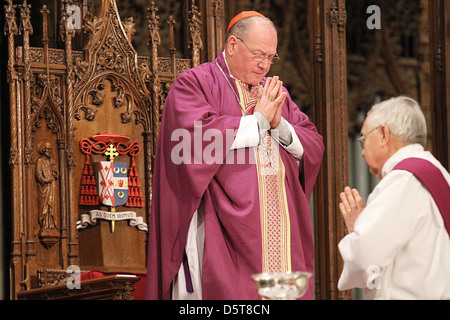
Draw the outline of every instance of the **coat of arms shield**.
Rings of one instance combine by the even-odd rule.
[[[95,164],[97,173],[97,183],[100,202],[104,205],[113,207],[122,206],[126,204],[128,197],[128,187],[127,164],[124,162],[119,162],[101,161]]]

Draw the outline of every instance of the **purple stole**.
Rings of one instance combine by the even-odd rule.
[[[424,186],[431,194],[441,214],[444,221],[444,224],[449,235],[450,235],[450,187],[446,180],[439,169],[427,160],[416,158],[408,158],[398,163],[394,168],[394,170],[405,170],[411,172]]]

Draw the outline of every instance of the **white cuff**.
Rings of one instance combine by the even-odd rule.
[[[235,138],[233,144],[229,150],[233,150],[258,146],[260,139],[259,132],[258,123],[257,119],[255,115],[249,115],[241,118],[239,127]]]
[[[303,156],[304,152],[304,150],[295,130],[291,124],[287,121],[285,121],[285,122],[291,133],[292,137],[292,143],[287,146],[283,145],[284,144],[280,142],[279,137],[279,133],[276,129],[272,129],[271,131],[272,135],[273,138],[278,141],[281,146],[288,152],[298,160],[301,160]]]

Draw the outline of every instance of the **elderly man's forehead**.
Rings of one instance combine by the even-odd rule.
[[[362,125],[360,133],[362,137],[363,134],[364,136],[365,131],[366,133],[368,129],[367,126],[367,121],[364,121],[363,125]]]
[[[262,22],[257,22],[248,28],[246,33],[244,36],[244,40],[256,42],[260,44],[266,43],[265,44],[272,43],[272,41],[275,41],[275,46],[278,42],[278,37],[276,31],[271,24],[266,23]]]
[[[254,18],[249,18],[251,19],[249,24],[248,27],[248,31],[255,32],[257,32],[263,30],[272,29],[276,34],[276,30],[273,24],[269,20],[262,18],[256,17],[252,17]]]

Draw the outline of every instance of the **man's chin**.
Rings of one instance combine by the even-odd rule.
[[[259,85],[261,82],[263,78],[264,77],[260,77],[258,78],[254,78],[252,79],[247,83],[253,86]]]
[[[371,174],[375,176],[380,180],[382,179],[380,178],[382,178],[379,170],[372,168],[369,169],[369,170]]]

